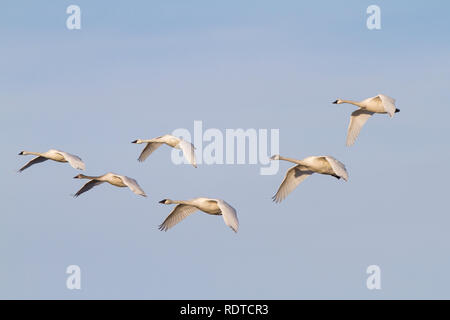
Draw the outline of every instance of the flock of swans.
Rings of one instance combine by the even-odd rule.
[[[274,202],[278,203],[284,200],[301,182],[314,173],[329,175],[339,179],[348,180],[348,174],[344,164],[331,156],[311,156],[300,160],[274,155],[270,160],[282,160],[291,162],[296,165],[288,169],[284,178],[276,193],[272,198]],[[168,205],[176,203],[175,207],[159,227],[163,232],[168,230],[191,214],[199,210],[210,215],[222,215],[225,224],[235,232],[239,231],[239,223],[236,211],[232,206],[223,200],[199,197],[189,200],[177,200],[163,199],[159,203]],[[364,123],[374,114],[387,114],[391,117],[400,110],[396,108],[394,99],[382,94],[358,102],[354,101],[337,99],[334,104],[348,103],[359,107],[356,111],[352,112],[348,128],[346,144],[350,146],[354,144]],[[195,156],[195,147],[191,143],[172,135],[167,134],[162,136],[147,140],[136,139],[132,143],[138,144],[146,144],[137,161],[143,162],[159,147],[163,144],[182,150],[183,155],[190,164],[197,168]],[[90,176],[79,174],[73,178],[90,180],[73,196],[76,197],[105,182],[117,187],[127,187],[136,194],[145,197],[145,193],[136,180],[126,176],[109,172],[100,176]],[[43,153],[23,151],[18,155],[33,155],[37,156],[18,170],[21,172],[33,165],[49,160],[70,164],[74,169],[85,170],[85,165],[80,157],[60,150],[51,149]]]

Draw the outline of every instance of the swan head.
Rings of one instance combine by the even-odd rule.
[[[342,100],[338,99],[333,102],[331,103],[336,104],[341,104],[344,102]]]
[[[269,159],[272,160],[280,160],[280,155],[274,155]]]
[[[75,176],[74,179],[83,179],[85,176],[83,174],[79,174]]]
[[[22,151],[17,155],[24,155],[24,151]]]
[[[164,199],[160,201],[159,202],[159,203],[164,204],[171,204],[171,201],[168,199]]]
[[[142,142],[142,140],[140,139],[138,139],[131,142],[132,143],[137,144],[141,144]]]

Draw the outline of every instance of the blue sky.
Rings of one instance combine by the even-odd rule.
[[[450,63],[449,20],[450,5],[445,1],[347,1],[344,5],[327,0],[313,3],[260,1],[136,1],[114,5],[107,1],[2,1],[0,13],[0,94],[3,166],[0,236],[0,298],[84,298],[191,299],[412,298],[450,298],[449,217],[446,203],[449,159],[448,136]],[[193,131],[194,120],[202,120],[205,128],[280,129],[280,154],[298,159],[312,155],[331,154],[346,164],[350,178],[348,184],[319,174],[308,179],[279,205],[270,202],[289,165],[281,162],[278,175],[260,176],[258,165],[228,165],[176,166],[170,162],[170,148],[161,148],[142,164],[135,161],[142,147],[129,143],[136,138],[151,138],[183,127]],[[71,166],[47,162],[20,173],[15,172],[29,159],[17,155],[21,150],[42,151],[55,147],[81,156],[86,163],[86,174],[121,173],[137,179],[149,197],[144,199],[126,190],[103,185],[75,200],[70,196],[82,186]],[[223,198],[237,209],[240,221],[239,234],[232,233],[219,218],[196,213],[166,233],[156,230],[172,208],[156,203],[163,198],[186,199],[200,196]],[[344,146],[351,106],[330,104],[337,98],[360,100],[380,93],[393,96],[401,112],[392,119],[380,114],[369,121],[352,149]],[[81,266],[83,290],[67,290],[65,268],[72,263]],[[371,291],[366,288],[366,267],[373,264],[381,266],[383,290]],[[78,4],[82,11],[82,30],[66,30],[66,9],[69,4]],[[370,31],[366,28],[366,8],[373,3],[381,7],[382,30]]]

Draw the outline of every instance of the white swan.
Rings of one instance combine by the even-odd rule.
[[[165,220],[159,227],[159,230],[166,231],[194,212],[199,210],[212,215],[222,215],[226,225],[230,227],[234,232],[238,232],[239,223],[235,209],[223,200],[217,199],[199,198],[183,201],[179,201],[167,199],[162,200],[158,203],[167,204],[178,204]]]
[[[297,164],[288,170],[277,192],[272,199],[278,203],[285,199],[301,182],[314,173],[317,173],[334,176],[338,179],[343,178],[346,182],[348,179],[348,174],[343,163],[330,156],[314,156],[308,157],[302,160],[298,160],[290,158],[286,158],[279,155],[275,155],[270,158],[272,160],[284,160]]]
[[[360,108],[351,114],[350,122],[348,127],[348,131],[346,145],[349,146],[353,145],[355,141],[359,134],[362,127],[365,123],[374,113],[384,114],[388,113],[391,118],[396,113],[401,111],[395,107],[395,99],[382,94],[378,95],[358,102],[354,101],[337,99],[333,104],[338,104],[347,103],[355,105]]]
[[[76,179],[87,179],[91,180],[84,185],[73,197],[77,197],[83,193],[91,189],[96,186],[106,182],[110,183],[112,185],[119,187],[128,187],[136,194],[146,197],[146,195],[142,188],[138,185],[137,181],[129,177],[112,173],[107,173],[101,176],[88,176],[81,174],[74,177]]]
[[[163,144],[165,144],[171,147],[182,150],[184,156],[187,160],[190,163],[196,168],[197,166],[195,156],[195,147],[190,143],[184,140],[174,136],[166,134],[162,136],[155,138],[147,140],[143,140],[139,139],[132,141],[132,143],[140,144],[147,143],[146,147],[143,150],[138,159],[138,161],[143,161],[154,151]]]
[[[51,149],[46,152],[42,153],[25,151],[20,152],[19,155],[35,155],[37,156],[27,163],[26,165],[19,169],[19,173],[31,166],[35,164],[43,162],[47,160],[51,160],[64,163],[68,162],[73,168],[83,170],[85,169],[85,165],[82,160],[78,156],[61,151],[59,150]]]

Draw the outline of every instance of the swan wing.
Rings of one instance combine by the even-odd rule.
[[[35,164],[43,162],[49,159],[46,158],[41,156],[37,156],[27,163],[21,168],[20,168],[18,172],[21,172],[31,166]]]
[[[349,146],[353,145],[360,132],[361,129],[366,122],[374,113],[372,112],[361,109],[359,109],[355,111],[351,114],[350,124],[349,122],[347,137],[346,145]]]
[[[276,194],[272,198],[274,202],[279,203],[283,200],[303,181],[314,172],[309,170],[304,167],[299,165],[295,165],[297,166],[292,167],[287,171],[285,176]]]
[[[385,111],[389,114],[390,117],[393,117],[395,113],[396,108],[395,105],[395,99],[392,98],[388,96],[381,94],[378,95],[378,96],[381,100]]]
[[[139,185],[136,180],[129,177],[123,176],[119,176],[122,180],[125,185],[126,185],[136,194],[146,197],[146,195],[144,191]]]
[[[161,146],[162,143],[156,142],[149,142],[145,147],[141,153],[138,159],[138,161],[142,162],[148,158],[157,148]]]
[[[178,145],[181,149],[186,160],[196,168],[197,168],[196,160],[195,155],[195,148],[192,143],[188,142],[184,140],[180,140],[180,141],[178,144]]]
[[[74,195],[74,197],[78,197],[79,196],[83,193],[88,191],[94,187],[103,183],[102,181],[96,180],[92,180],[88,182]]]
[[[216,200],[218,206],[221,211],[225,224],[231,228],[234,232],[237,232],[239,227],[239,223],[236,211],[233,207],[226,202],[222,200],[218,199],[219,200]]]
[[[81,158],[80,158],[77,156],[66,152],[60,151],[56,151],[63,156],[65,160],[69,162],[69,163],[73,168],[81,170],[85,170],[85,165]]]
[[[174,209],[159,227],[159,230],[163,231],[167,231],[168,230],[181,221],[191,214],[197,211],[199,209],[196,207],[184,204],[178,204]]]
[[[348,181],[348,174],[344,164],[333,157],[329,156],[325,156],[325,159],[329,162],[331,167],[336,175],[340,177],[346,181]]]

